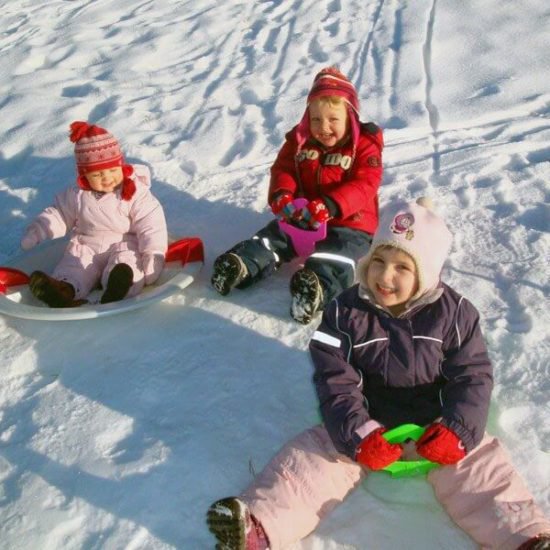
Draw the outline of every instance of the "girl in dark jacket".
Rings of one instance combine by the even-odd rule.
[[[447,514],[482,547],[503,550],[547,549],[550,544],[550,521],[545,517],[497,440],[485,433],[492,384],[492,371],[475,306],[438,279],[453,239],[445,223],[424,200],[419,204],[395,203],[384,211],[370,251],[358,264],[359,284],[345,291],[329,304],[309,346],[315,369],[314,379],[324,424],[303,432],[283,447],[240,498],[232,497],[215,502],[208,512],[208,525],[224,548],[254,550],[284,548],[313,532],[323,517],[361,483],[369,471],[382,469],[400,458],[422,457],[441,465],[426,476]],[[384,432],[405,422],[426,426],[424,434],[413,446],[390,443],[383,437]]]

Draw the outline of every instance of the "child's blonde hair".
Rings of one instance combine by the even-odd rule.
[[[343,97],[339,96],[320,96],[311,101],[310,105],[316,102],[322,105],[339,106],[339,105],[347,103]]]

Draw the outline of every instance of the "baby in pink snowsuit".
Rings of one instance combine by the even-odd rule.
[[[126,165],[119,144],[113,135],[103,128],[78,121],[71,124],[70,140],[75,143],[76,166],[78,171],[77,184],[56,196],[55,205],[47,208],[31,223],[21,241],[22,248],[28,250],[44,240],[58,238],[70,233],[71,237],[63,256],[51,277],[40,271],[31,273],[30,288],[34,295],[52,307],[72,307],[84,304],[89,293],[100,284],[104,288],[100,303],[107,303],[137,295],[145,285],[155,283],[163,268],[168,239],[166,221],[161,204],[150,192],[151,180],[149,170],[145,165]]]

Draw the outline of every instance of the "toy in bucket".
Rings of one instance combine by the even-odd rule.
[[[402,477],[407,477],[425,474],[439,465],[426,459],[420,458],[417,460],[398,460],[383,469],[393,477],[397,478]],[[384,433],[383,436],[389,443],[402,443],[410,439],[418,441],[426,429],[415,424],[404,424]]]
[[[280,219],[279,224],[280,229],[288,235],[298,256],[302,257],[309,256],[315,249],[316,242],[325,239],[327,234],[327,227],[326,223],[321,224],[317,229],[304,229]],[[308,204],[309,200],[302,198],[298,198],[292,202],[298,211]]]

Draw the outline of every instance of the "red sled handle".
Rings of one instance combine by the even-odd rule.
[[[168,249],[165,255],[165,261],[168,262],[180,261],[182,265],[184,265],[189,262],[198,262],[196,261],[204,262],[204,247],[201,239],[197,237],[188,237],[173,242],[169,244]]]
[[[30,279],[28,275],[22,271],[14,268],[6,267],[0,267],[0,293],[5,294],[9,288],[15,286],[28,284]]]

